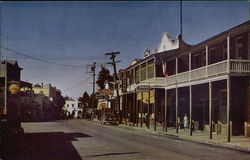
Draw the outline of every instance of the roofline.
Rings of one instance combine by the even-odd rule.
[[[182,52],[184,50],[181,48],[175,49],[161,52],[152,54],[147,57],[144,58],[139,60],[138,62],[126,68],[128,70],[136,66],[141,64],[145,61],[152,57],[156,57],[157,55],[164,54],[174,52],[176,53],[171,53],[175,55],[169,55],[169,57],[178,57],[183,55],[187,53],[188,52],[192,52],[190,51],[198,49],[201,46],[219,38],[225,35],[230,35],[230,32],[234,32],[236,30],[240,28],[249,26],[250,24],[250,20],[248,20],[238,25],[220,33],[209,38],[201,42],[194,45],[190,45],[185,43],[187,46],[187,48],[185,48],[183,54],[178,54],[178,52]]]
[[[250,20],[249,20],[247,21],[246,21],[238,25],[227,30],[222,32],[207,39],[203,41],[192,46],[190,49],[191,50],[195,49],[204,44],[208,44],[207,43],[212,41],[224,35],[230,35],[230,32],[236,31],[235,30],[240,28],[245,27],[248,25],[250,25]]]

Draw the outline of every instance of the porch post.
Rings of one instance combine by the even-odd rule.
[[[230,136],[231,132],[229,131],[231,131],[230,122],[230,95],[231,87],[230,89],[231,85],[231,78],[232,77],[228,76],[227,81],[227,140],[229,143],[231,139]]]
[[[154,129],[156,132],[156,116],[157,112],[156,109],[157,111],[156,106],[156,98],[155,100],[156,96],[155,97],[156,93],[155,94],[156,91],[154,87]]]
[[[192,66],[191,61],[191,51],[189,54],[189,82],[191,79],[191,72],[190,74],[191,70],[191,64]]]
[[[227,39],[227,71],[229,74],[230,70],[230,38],[228,34]]]
[[[206,44],[206,76],[208,76],[208,56],[209,58],[208,53],[208,46]]]
[[[147,120],[146,120],[148,124],[146,125],[148,125],[148,129],[150,129],[150,85],[149,83],[148,97],[148,109]]]
[[[212,82],[209,82],[209,129],[210,127],[209,134],[209,138],[212,139]]]
[[[178,66],[178,60],[176,56],[176,133],[178,133],[179,125],[178,109],[178,95],[177,80]]]
[[[139,103],[137,99],[137,95],[138,93],[136,91],[136,112],[135,110],[136,114],[136,125],[138,128],[138,103]]]
[[[125,101],[126,106],[125,111],[125,123],[127,126],[127,121],[128,115],[127,117],[128,113],[128,108],[129,110],[128,105],[128,94],[126,92],[125,97],[126,98]]]
[[[143,111],[143,92],[141,92],[141,99],[140,112],[141,117],[140,118],[140,123],[142,129],[143,126],[143,119],[142,115]]]
[[[164,121],[164,125],[165,131],[166,133],[168,129],[167,128],[167,107],[168,103],[167,105],[168,94],[167,96],[168,91],[169,90],[165,89],[165,110]]]
[[[190,130],[190,136],[192,136],[192,131],[193,133],[192,128],[193,130],[192,119],[192,87],[190,84],[189,89],[189,110],[190,114],[189,112],[190,116],[189,114],[190,117],[189,122],[190,120],[189,124],[190,128],[189,126]]]
[[[134,96],[134,101],[133,99],[134,107],[133,111],[134,117],[134,125],[136,125],[137,118],[136,111],[136,107],[137,103],[136,105],[137,101],[137,94],[135,89]]]
[[[134,110],[135,106],[134,102],[135,96],[133,91],[131,97],[132,95],[131,99],[132,97],[131,106],[131,114],[132,126],[134,126]]]

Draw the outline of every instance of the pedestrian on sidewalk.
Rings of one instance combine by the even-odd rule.
[[[184,122],[184,130],[185,132],[188,127],[188,118],[187,114],[185,114],[183,122]]]

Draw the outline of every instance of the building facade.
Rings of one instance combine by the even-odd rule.
[[[42,83],[41,85],[39,84],[34,85],[33,88],[35,94],[42,94],[50,98],[51,100],[52,102],[54,98],[55,100],[56,95],[56,91],[57,91],[56,87],[53,87],[50,83],[48,84],[44,84]]]
[[[136,60],[127,68],[128,82],[127,90],[123,97],[127,99],[123,106],[124,115],[128,116],[128,121],[136,125],[146,125],[154,127],[161,126],[164,130],[171,129],[176,129],[176,132],[183,127],[183,119],[186,114],[189,120],[189,126],[193,126],[195,130],[200,130],[204,132],[208,132],[211,139],[213,132],[223,135],[227,135],[229,141],[231,136],[243,135],[250,136],[250,40],[250,21],[246,22],[193,46],[188,45],[182,41],[181,36],[178,36],[176,41],[171,40],[169,36],[165,33],[158,49],[152,54],[145,54],[144,59]],[[192,136],[192,129],[190,133]]]
[[[65,99],[65,104],[63,108],[64,112],[66,112],[66,116],[74,118],[82,118],[83,110],[83,108],[82,103],[77,100],[75,100],[71,98],[70,98],[66,100]]]

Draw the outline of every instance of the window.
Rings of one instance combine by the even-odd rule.
[[[72,107],[74,107],[74,104],[72,104]]]
[[[227,42],[225,42],[223,43],[222,56],[223,60],[226,60],[227,58]]]
[[[134,69],[131,69],[130,74],[130,83],[133,84],[135,83],[134,78]]]
[[[154,76],[154,59],[153,59],[149,61],[148,60],[147,71],[147,79],[153,78]]]
[[[203,50],[199,52],[196,52],[196,53],[192,55],[192,69],[194,69],[202,67],[206,65],[206,52],[207,51]]]
[[[135,78],[135,82],[138,83],[140,82],[140,69],[138,65],[135,69],[136,77]]]
[[[141,65],[141,81],[146,80],[146,63],[145,63]]]
[[[194,69],[197,68],[199,68],[201,65],[200,55],[199,54],[195,54],[194,57]]]
[[[201,67],[206,65],[206,51],[204,49],[201,53]]]
[[[242,59],[243,51],[242,36],[240,36],[236,38],[235,41],[235,54],[236,52],[235,57],[237,59]]]
[[[213,63],[217,62],[216,57],[216,48],[215,47],[211,47],[210,49],[209,47],[209,56],[208,54],[209,60],[209,64],[213,64]]]

